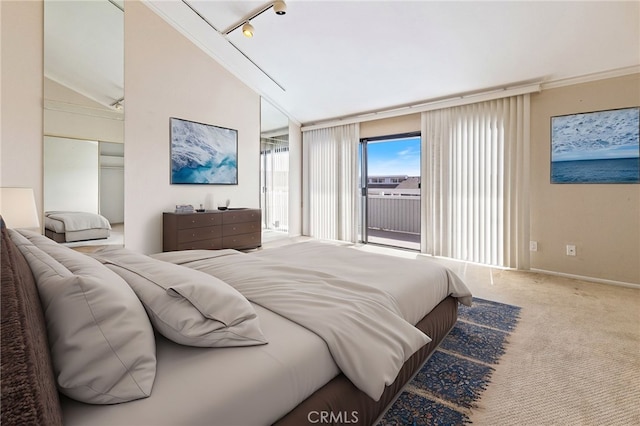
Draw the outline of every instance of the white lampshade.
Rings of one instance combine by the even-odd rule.
[[[8,188],[4,187],[0,189],[0,212],[7,228],[40,228],[39,217],[36,206],[33,188]]]

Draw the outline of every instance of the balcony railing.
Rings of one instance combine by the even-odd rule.
[[[367,211],[368,237],[369,242],[378,243],[420,250],[420,232],[421,220],[420,211],[421,197],[416,195],[375,195],[369,194],[368,199]]]

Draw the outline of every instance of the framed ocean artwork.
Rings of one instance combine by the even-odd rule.
[[[625,108],[551,117],[551,184],[587,184],[612,183],[617,184],[640,183],[640,107]]]
[[[238,151],[238,130],[171,117],[170,122],[170,136],[171,148],[170,152],[171,166],[171,184],[204,184],[237,185],[238,181],[237,155]]]

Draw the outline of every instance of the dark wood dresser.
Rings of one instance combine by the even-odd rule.
[[[221,249],[225,248],[240,249],[253,249],[261,246],[261,209],[233,209],[222,211],[214,210],[198,213],[181,213],[167,212],[163,213],[163,251],[170,251],[196,249]]]

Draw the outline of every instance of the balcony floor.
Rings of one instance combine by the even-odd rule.
[[[420,250],[420,235],[418,234],[386,230],[368,228],[367,232],[368,234],[368,243],[385,245],[415,250]]]

